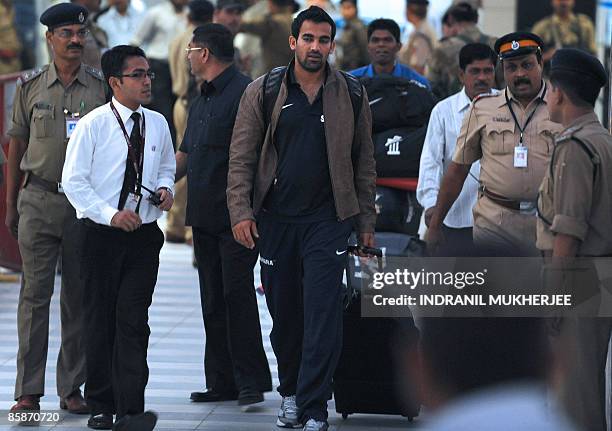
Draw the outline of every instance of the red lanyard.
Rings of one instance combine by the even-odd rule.
[[[111,100],[110,105],[111,109],[114,114],[125,137],[128,148],[128,153],[131,160],[134,166],[135,171],[137,175],[137,184],[141,184],[144,156],[145,138],[146,132],[146,128],[144,112],[142,115],[142,124],[140,144],[140,157],[138,160],[135,153],[135,150],[132,146],[129,135],[121,118],[117,110]]]

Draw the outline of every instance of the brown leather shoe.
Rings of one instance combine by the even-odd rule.
[[[66,410],[70,413],[77,414],[89,414],[89,408],[81,393],[81,392],[78,388],[74,393],[60,401],[60,407],[62,410]]]
[[[24,395],[19,397],[16,404],[11,407],[10,412],[14,413],[26,411],[40,411],[40,402],[39,404],[40,397],[33,395]]]

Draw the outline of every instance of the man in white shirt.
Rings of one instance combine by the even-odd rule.
[[[187,19],[187,7],[188,0],[163,0],[162,2],[150,8],[144,17],[130,44],[136,46],[142,47],[147,55],[151,69],[156,77],[152,87],[153,98],[147,107],[163,114],[169,125],[173,142],[175,142],[175,131],[172,114],[174,104],[176,99],[172,91],[172,81],[169,64],[169,47],[173,39],[184,31],[188,24]]]
[[[120,45],[103,54],[102,66],[105,79],[113,93],[112,101],[96,109],[79,121],[69,140],[61,181],[66,195],[75,209],[82,226],[82,278],[87,290],[85,303],[87,346],[86,350],[87,376],[85,395],[91,410],[88,426],[95,429],[132,430],[152,430],[156,421],[155,414],[144,411],[144,392],[148,377],[146,358],[149,334],[148,311],[157,277],[160,250],[164,240],[156,221],[173,203],[172,191],[175,175],[174,152],[167,123],[161,114],[141,107],[151,99],[151,81],[154,77],[143,51],[136,47]],[[113,427],[113,413],[118,419]]]
[[[97,25],[105,31],[107,35],[109,48],[119,45],[125,44],[129,44],[132,40],[143,18],[143,10],[135,7],[130,0],[112,0],[110,9],[97,18]]]
[[[464,46],[459,53],[460,78],[464,86],[461,91],[439,102],[434,108],[431,114],[425,141],[421,156],[417,192],[417,199],[425,209],[425,223],[428,225],[436,203],[443,175],[452,159],[455,150],[457,138],[464,118],[474,98],[494,91],[496,56],[493,50],[487,45],[479,43],[472,43]],[[472,248],[472,233],[473,219],[472,210],[477,200],[480,165],[477,161],[471,168],[471,178],[466,181],[459,196],[444,221],[443,230],[447,240],[444,248],[438,250],[437,255],[456,256]]]

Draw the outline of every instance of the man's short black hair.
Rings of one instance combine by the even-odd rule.
[[[367,36],[369,40],[374,31],[379,30],[386,30],[390,32],[397,42],[401,41],[400,40],[400,28],[398,24],[394,20],[390,19],[382,18],[373,20],[368,26],[367,29]]]
[[[421,344],[424,360],[429,364],[428,368],[432,370],[434,383],[450,391],[452,396],[458,396],[471,391],[499,384],[526,381],[544,381],[546,374],[546,365],[550,357],[548,348],[546,327],[542,319],[532,318],[427,318],[423,319]]]
[[[144,52],[141,48],[129,45],[117,45],[103,54],[101,58],[101,65],[106,83],[110,86],[109,81],[110,77],[121,77],[125,67],[126,60],[131,57],[140,57],[147,58]]]
[[[551,85],[562,90],[569,99],[572,104],[579,107],[594,107],[600,91],[600,87],[593,86],[589,79],[582,79],[577,74],[563,71],[551,71],[549,78]]]
[[[196,28],[193,33],[193,43],[208,49],[212,55],[220,61],[225,63],[229,63],[233,62],[235,53],[234,49],[232,33],[223,25],[215,23],[208,23]]]
[[[497,56],[490,46],[482,43],[469,43],[462,48],[459,53],[459,63],[461,70],[465,71],[466,67],[473,62],[477,60],[490,60],[495,68]]]
[[[335,38],[336,32],[336,26],[334,21],[326,11],[317,6],[312,6],[307,9],[299,13],[292,23],[291,28],[292,36],[297,39],[299,35],[302,25],[305,21],[312,21],[316,23],[328,23],[331,27],[331,36],[332,42]]]
[[[472,7],[469,3],[462,2],[451,6],[448,10],[449,17],[455,22],[466,22],[477,23],[479,18],[478,11]]]
[[[189,20],[194,23],[201,25],[212,21],[214,12],[214,7],[210,1],[206,0],[191,0],[188,5],[189,11]]]

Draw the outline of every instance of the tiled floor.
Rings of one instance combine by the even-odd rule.
[[[232,401],[213,404],[196,404],[189,401],[189,392],[205,387],[202,368],[204,334],[200,308],[197,274],[191,265],[191,250],[188,246],[167,244],[162,251],[160,273],[150,312],[151,333],[148,361],[150,369],[150,378],[146,393],[147,408],[159,413],[159,420],[156,430],[196,430],[243,431],[278,430],[274,424],[280,398],[277,393],[267,393],[264,408],[257,412],[243,413]],[[16,313],[19,285],[2,283],[0,287],[0,430],[21,429],[8,421],[7,411],[12,406],[15,375],[15,361],[17,346]],[[58,398],[55,394],[55,364],[59,343],[58,294],[53,297],[46,385],[47,394],[41,401],[41,408],[46,411],[52,411],[60,415],[60,421],[39,426],[44,429],[63,430],[85,430],[87,417],[68,414],[58,410]],[[404,418],[397,416],[355,415],[344,421],[334,411],[334,404],[330,402],[330,420],[331,430],[364,430],[421,429],[417,420],[411,424]],[[277,385],[276,362],[268,338],[272,323],[263,299],[259,296],[259,307],[264,343],[275,383]]]

